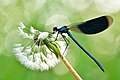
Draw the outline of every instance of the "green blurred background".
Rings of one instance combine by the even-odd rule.
[[[105,68],[105,72],[102,72],[94,62],[69,38],[70,42],[71,42],[69,47],[67,56],[66,56],[68,60],[78,73],[83,79],[84,80],[120,80],[120,53],[120,21],[120,1],[118,0],[0,0],[0,80],[76,80],[73,76],[62,62],[59,63],[56,67],[51,69],[48,71],[33,71],[25,67],[18,62],[12,51],[13,46],[17,41],[19,39],[16,31],[18,26],[18,24],[21,20],[26,26],[32,26],[37,29],[41,31],[52,31],[52,27],[55,26],[59,26],[68,25],[72,23],[79,22],[83,22],[83,21],[103,15],[109,15],[113,17],[114,18],[114,22],[110,28],[105,31],[101,33],[89,36],[90,35],[78,34],[72,31],[72,33],[79,42],[91,53],[92,53],[103,66]]]

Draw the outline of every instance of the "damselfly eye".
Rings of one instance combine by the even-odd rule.
[[[57,27],[53,27],[53,31],[57,31]]]

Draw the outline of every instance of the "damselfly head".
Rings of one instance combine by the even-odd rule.
[[[59,29],[57,27],[53,27],[53,31],[57,31]]]

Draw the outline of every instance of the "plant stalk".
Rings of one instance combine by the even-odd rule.
[[[74,69],[70,64],[65,57],[60,54],[59,56],[64,63],[67,67],[69,70],[77,80],[82,80],[82,79]]]

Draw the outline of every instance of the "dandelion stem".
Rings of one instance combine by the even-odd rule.
[[[82,79],[74,69],[70,64],[65,57],[60,54],[59,56],[64,63],[68,68],[69,70],[74,76],[77,80],[82,80]]]

